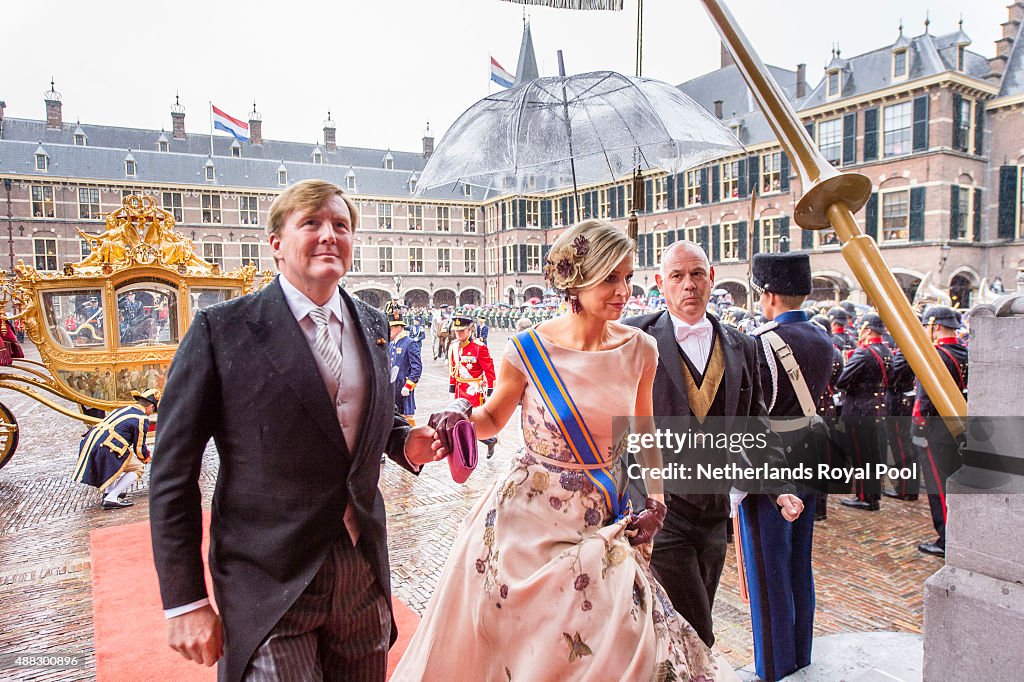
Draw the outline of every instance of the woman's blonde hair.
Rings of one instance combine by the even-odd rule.
[[[545,275],[552,287],[568,298],[570,289],[575,290],[585,289],[604,280],[624,258],[631,255],[636,250],[636,243],[623,232],[606,220],[588,219],[573,225],[556,240],[548,254]]]

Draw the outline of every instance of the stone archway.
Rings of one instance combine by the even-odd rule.
[[[404,298],[405,305],[412,308],[425,308],[429,306],[429,296],[428,292],[422,289],[410,289],[405,293]]]
[[[516,296],[514,288],[509,287],[506,293],[508,306],[515,306],[517,302],[516,300]]]
[[[382,309],[385,303],[393,298],[390,293],[381,289],[369,288],[353,292],[355,296],[367,304],[378,309]]]
[[[644,288],[638,285],[634,284],[632,286],[632,291],[631,296],[642,297],[644,296]]]
[[[454,291],[450,289],[439,289],[434,293],[433,300],[434,305],[439,307],[444,305],[455,306],[456,304],[456,295]]]
[[[949,285],[949,294],[953,308],[966,309],[970,308],[973,302],[974,294],[976,287],[969,273],[965,272],[959,272],[951,278]]]
[[[818,275],[813,277],[812,282],[812,290],[808,298],[816,302],[829,301],[833,301],[837,302],[845,300],[849,297],[850,290],[848,285],[845,281],[827,276],[822,276]]]
[[[725,280],[715,282],[715,288],[722,288],[729,292],[735,305],[743,308],[747,308],[748,291],[745,284],[736,280]]]
[[[921,283],[921,277],[907,273],[900,273],[896,272],[894,275],[899,285],[907,297],[908,301],[913,302],[918,289]]]
[[[461,292],[459,296],[459,306],[470,305],[480,305],[481,301],[481,293],[474,289],[466,289]]]

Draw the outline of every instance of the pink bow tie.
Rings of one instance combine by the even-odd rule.
[[[675,328],[675,335],[677,342],[681,343],[691,338],[698,339],[708,337],[711,333],[712,329],[710,323],[703,321],[693,325],[681,324]]]

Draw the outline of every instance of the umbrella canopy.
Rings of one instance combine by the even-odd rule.
[[[489,96],[467,109],[443,136],[421,174],[416,189],[420,191],[459,182],[507,192],[544,192],[572,186],[617,180],[637,169],[676,172],[743,149],[741,144],[721,121],[678,89],[657,80],[628,77],[608,70],[570,76],[540,78]]]

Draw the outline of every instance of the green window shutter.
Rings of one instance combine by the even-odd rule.
[[[1018,176],[1018,168],[1014,166],[1001,166],[1000,171],[998,219],[997,226],[997,237],[1001,239],[1013,239],[1016,234],[1016,227],[1017,215],[1016,211]]]
[[[752,255],[759,253],[760,249],[760,220],[753,220],[752,249]]]
[[[865,217],[864,234],[874,239],[877,243],[878,235],[878,193],[872,193],[865,206]]]
[[[737,225],[737,230],[739,242],[738,247],[738,252],[739,260],[743,261],[747,259],[748,255],[747,242],[747,221],[740,221]]]
[[[790,188],[790,163],[788,155],[786,153],[782,153],[780,167],[780,192],[788,192]]]
[[[700,180],[700,200],[701,204],[708,204],[710,201],[710,191],[708,167],[700,168],[699,174]]]
[[[977,100],[975,107],[975,128],[974,151],[975,155],[983,155],[984,145],[985,101]]]
[[[649,179],[644,181],[645,203],[646,201],[645,213],[652,213],[655,211],[653,187],[653,182]]]
[[[540,221],[540,226],[543,228],[548,228],[552,227],[552,203],[550,199],[543,199],[540,206],[541,210]]]
[[[747,166],[748,160],[745,158],[739,161],[738,166],[737,188],[739,197],[747,197],[749,194],[747,180]]]
[[[709,239],[709,226],[701,226],[698,231],[699,242],[706,255],[710,256],[711,253]]]
[[[674,210],[676,207],[676,194],[675,189],[676,175],[668,175],[665,179],[666,192],[667,196],[667,206],[668,210]]]
[[[755,155],[748,158],[748,195],[759,191],[759,182],[760,156]]]
[[[790,217],[784,215],[779,222],[779,234],[780,252],[788,252],[790,249]]]
[[[712,249],[711,258],[712,262],[718,262],[720,259],[720,232],[721,234],[720,224],[713,224],[711,227]]]
[[[961,208],[959,204],[959,187],[955,185],[951,185],[949,239],[957,239],[957,228],[959,221]]]
[[[844,116],[843,123],[842,160],[843,165],[851,165],[856,163],[856,125],[857,115],[855,111]]]
[[[719,200],[720,194],[720,166],[717,164],[711,167],[711,202],[716,204]]]
[[[929,95],[923,95],[913,99],[913,116],[912,139],[912,147],[913,151],[920,151],[927,150],[929,146],[928,139],[929,115]]]
[[[924,237],[925,187],[913,187],[910,191],[909,239],[911,241],[923,241]]]
[[[973,221],[973,233],[972,237],[973,241],[977,242],[981,240],[981,230],[983,209],[982,198],[982,189],[976,188],[974,191],[974,200],[973,204],[974,208]]]
[[[864,110],[864,130],[863,153],[863,161],[877,160],[878,156],[878,108]]]
[[[801,250],[809,250],[813,249],[814,239],[814,232],[811,230],[801,229]]]
[[[953,130],[952,147],[957,150],[967,152],[967,141],[964,137],[961,127],[962,123],[961,108],[963,97],[957,93],[953,93]]]

